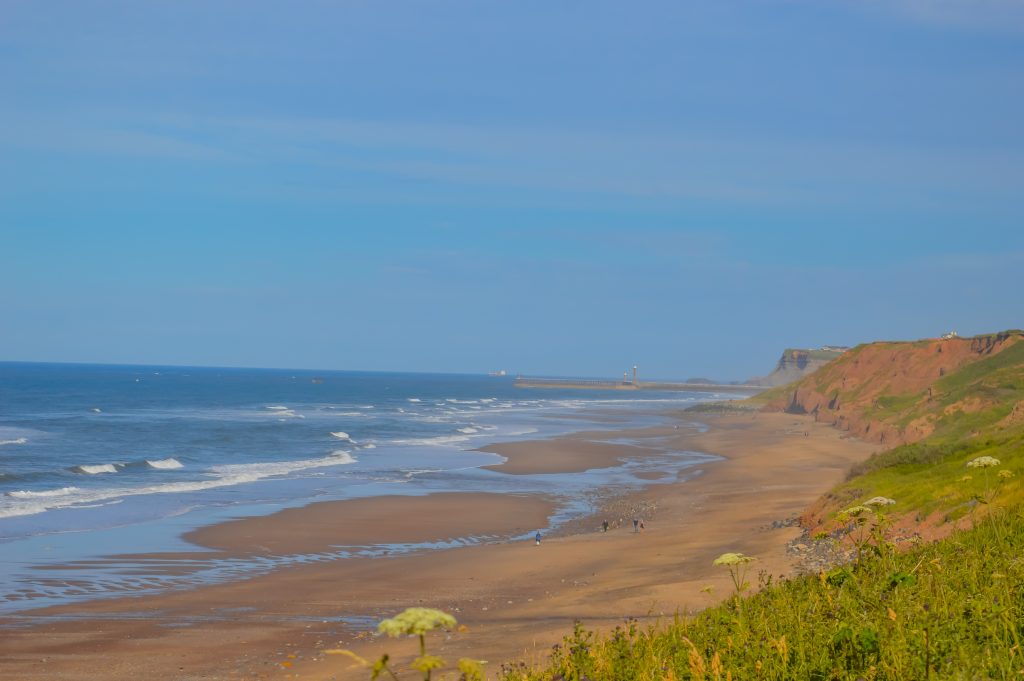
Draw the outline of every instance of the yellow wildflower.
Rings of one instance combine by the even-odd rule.
[[[434,655],[423,655],[414,659],[410,666],[413,668],[426,674],[432,671],[432,670],[442,668],[445,663],[443,659]]]
[[[998,477],[1004,479],[1008,479],[1014,477],[1013,471],[1007,469],[1003,469],[998,472]]]
[[[785,659],[788,653],[788,646],[786,640],[786,636],[782,635],[774,644],[780,656]]]
[[[690,649],[688,657],[688,664],[692,677],[703,679],[706,675],[706,670],[705,661],[703,657],[692,643],[690,643]]]
[[[716,680],[720,679],[723,670],[720,656],[718,651],[715,651],[711,661],[711,671],[713,675]]]

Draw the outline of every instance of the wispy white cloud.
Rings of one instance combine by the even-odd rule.
[[[13,120],[0,115],[0,145],[51,151],[219,163],[270,168],[275,177],[285,167],[302,192],[328,198],[335,192],[356,188],[380,189],[380,178],[407,180],[384,189],[393,193],[409,192],[408,182],[453,187],[480,187],[583,194],[606,194],[649,199],[726,201],[759,205],[803,203],[841,204],[865,199],[907,202],[971,195],[1012,196],[1024,182],[1024,164],[1017,149],[916,147],[911,145],[867,145],[841,141],[706,134],[684,130],[578,130],[439,124],[315,117],[206,116],[109,112],[71,120]],[[296,191],[288,182],[275,181],[277,192]]]
[[[170,129],[154,129],[151,124],[147,127],[126,125],[124,121],[110,122],[91,121],[87,119],[32,117],[0,114],[0,147],[56,152],[206,161],[224,161],[236,155],[222,147],[189,139],[178,131]]]

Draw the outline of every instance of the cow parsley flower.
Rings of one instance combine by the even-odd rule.
[[[974,459],[967,463],[967,467],[976,468],[982,468],[995,467],[1000,465],[1000,461],[994,457],[988,456],[982,456]]]
[[[844,510],[840,513],[844,515],[850,517],[857,517],[872,511],[872,509],[865,505],[857,505]]]
[[[865,506],[884,506],[893,505],[897,503],[894,499],[888,498],[881,496],[876,496],[864,502]]]
[[[754,557],[745,555],[741,553],[730,552],[721,555],[713,561],[713,565],[718,566],[732,566],[746,564],[758,560]]]
[[[1004,479],[1008,479],[1014,477],[1013,471],[1007,469],[1003,469],[998,472],[998,477]]]
[[[438,628],[453,629],[457,623],[454,617],[439,610],[419,607],[411,607],[394,617],[381,621],[378,625],[378,631],[391,637],[397,638],[403,635],[422,635],[431,630]]]

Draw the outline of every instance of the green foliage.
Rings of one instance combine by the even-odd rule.
[[[985,477],[966,468],[966,463],[979,456],[992,456],[1002,461],[1002,469],[1019,473],[1024,470],[1024,433],[1018,431],[999,434],[993,437],[946,443],[925,442],[902,446],[873,456],[863,463],[853,468],[848,480],[830,493],[833,498],[849,503],[879,495],[896,499],[898,503],[894,511],[903,513],[914,512],[923,517],[935,512],[942,512],[950,518],[957,518],[969,512],[973,505],[972,500],[983,493]],[[1006,504],[1024,503],[1024,488],[1019,477],[998,480],[1001,496]]]
[[[643,627],[631,620],[607,635],[594,634],[580,625],[554,650],[547,666],[536,669],[510,668],[504,674],[505,681],[654,681],[664,679],[865,679],[869,680],[1019,678],[1024,672],[1021,644],[1024,627],[1024,520],[1019,509],[995,513],[973,530],[961,532],[941,542],[916,547],[902,554],[887,549],[870,553],[856,563],[819,576],[806,576],[778,583],[739,603],[730,600],[693,618]]]
[[[848,480],[883,469],[901,466],[919,465],[924,466],[935,464],[954,456],[963,455],[975,450],[977,443],[961,442],[945,444],[934,444],[930,442],[920,442],[900,446],[873,455],[865,461],[853,466],[848,475]]]

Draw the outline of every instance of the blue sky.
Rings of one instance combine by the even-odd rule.
[[[499,368],[528,373],[612,376],[634,362],[649,376],[742,378],[769,371],[782,348],[1024,327],[1024,4],[1019,0],[785,0],[681,2],[47,2],[0,1],[0,359],[476,372]]]

